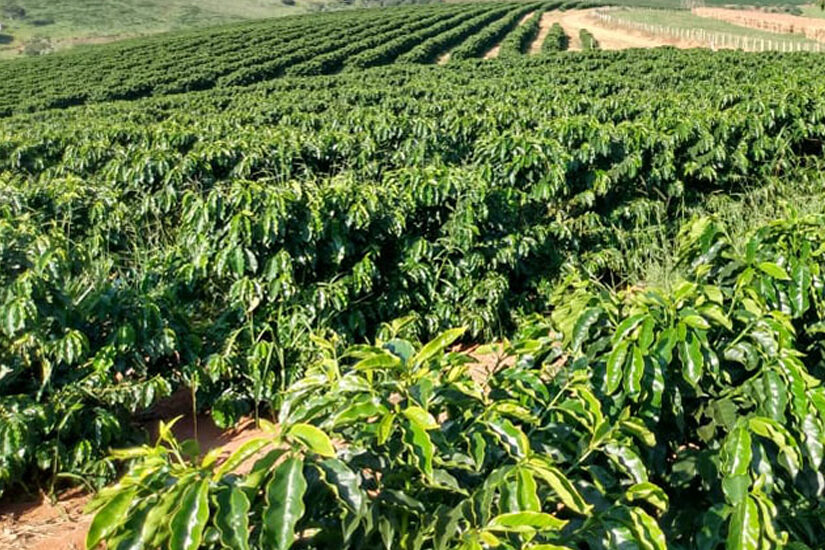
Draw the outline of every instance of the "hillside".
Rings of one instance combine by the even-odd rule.
[[[353,4],[364,5],[378,5],[382,3],[369,0],[358,2],[331,0],[142,0],[135,1],[101,0],[93,2],[82,0],[0,0],[0,23],[2,27],[0,43],[0,57],[13,57],[42,47],[45,51],[65,49],[72,46],[110,41],[141,35],[183,30],[227,23],[346,8]]]
[[[593,4],[551,1],[440,4],[359,10],[233,24],[0,63],[0,494],[13,503],[27,490],[101,489],[88,511],[87,548],[347,548],[549,550],[816,549],[825,536],[822,513],[825,491],[825,245],[825,67],[821,53],[698,49],[690,45],[613,51]],[[206,451],[196,429],[201,413],[222,429],[255,425],[255,435],[231,449]],[[0,511],[0,536],[32,543],[41,529],[12,530]],[[189,416],[195,428],[173,434],[177,415]]]

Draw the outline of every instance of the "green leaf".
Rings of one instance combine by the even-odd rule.
[[[395,413],[387,413],[378,424],[378,427],[376,437],[376,441],[380,446],[386,443],[391,435],[394,427],[394,422],[396,417]]]
[[[335,457],[335,449],[329,437],[320,429],[309,424],[299,423],[289,428],[286,436],[296,439],[305,445],[308,449],[317,454],[324,457]]]
[[[171,533],[169,549],[174,550],[196,550],[200,547],[206,522],[209,516],[209,507],[208,496],[210,480],[204,479],[190,486],[184,494],[180,504],[171,520],[170,527]]]
[[[713,304],[700,307],[700,312],[704,317],[709,319],[729,330],[731,330],[733,325],[731,320],[720,306]]]
[[[641,549],[646,550],[667,550],[667,544],[664,534],[656,521],[641,508],[633,508],[629,510],[632,522],[631,530]]]
[[[658,486],[650,482],[643,482],[631,486],[625,493],[625,498],[630,502],[644,501],[650,504],[661,512],[667,511],[669,504],[669,499],[665,491]]]
[[[680,358],[682,362],[682,370],[685,380],[696,388],[702,377],[704,365],[704,359],[701,350],[701,345],[699,339],[691,332],[685,341],[679,343],[679,348]]]
[[[640,458],[632,449],[627,446],[616,443],[608,443],[604,448],[605,452],[611,460],[613,460],[618,466],[632,477],[635,483],[640,483],[648,481],[647,471],[643,462]]]
[[[428,412],[422,408],[417,406],[411,406],[403,411],[404,416],[412,422],[417,424],[422,429],[427,431],[437,429],[439,425],[433,416]]]
[[[643,314],[639,314],[628,317],[620,323],[611,339],[611,342],[614,346],[618,343],[628,338],[632,332],[648,315]]]
[[[684,316],[681,320],[689,327],[699,330],[706,330],[710,329],[710,325],[704,317],[694,314]]]
[[[574,512],[583,515],[590,515],[593,507],[585,501],[579,492],[568,478],[563,472],[551,464],[545,457],[535,456],[528,460],[527,464],[535,474],[548,484],[564,505]]]
[[[217,481],[225,475],[233,471],[246,461],[253,457],[273,441],[269,438],[254,438],[244,443],[225,460],[219,467],[215,469],[213,480]]]
[[[415,456],[416,456],[418,465],[428,478],[433,476],[433,459],[435,452],[434,446],[426,430],[419,423],[410,421],[405,432],[405,441],[412,449]]]
[[[444,332],[429,342],[411,359],[410,363],[414,366],[420,365],[428,361],[438,354],[443,352],[449,346],[461,337],[467,328],[456,328]]]
[[[86,539],[86,548],[90,550],[94,548],[117,530],[122,524],[126,518],[126,514],[130,507],[137,492],[137,488],[131,488],[119,492],[106,503],[95,515],[89,528]]]
[[[790,280],[790,277],[784,268],[775,263],[769,262],[764,262],[757,264],[757,268],[773,278],[784,281]]]
[[[655,327],[655,323],[654,318],[648,315],[645,319],[640,330],[637,344],[645,353],[649,350],[654,341],[655,337],[654,331]]]
[[[751,417],[748,422],[748,426],[754,434],[770,439],[778,447],[780,455],[779,461],[788,471],[792,477],[796,477],[800,467],[801,459],[798,443],[786,428],[774,420],[766,417]]]
[[[639,346],[633,345],[632,353],[627,363],[624,379],[625,385],[625,390],[627,394],[631,399],[636,400],[641,392],[641,383],[644,372],[644,360]]]
[[[180,500],[180,496],[185,491],[184,480],[182,479],[167,491],[161,495],[159,500],[152,507],[149,511],[141,529],[141,540],[146,542],[146,545],[151,548],[163,546],[169,535],[169,517]]]
[[[334,427],[339,427],[345,425],[376,417],[382,417],[388,412],[386,407],[372,400],[362,402],[358,402],[346,408],[336,415],[332,423]]]
[[[596,323],[603,312],[603,309],[599,307],[592,307],[585,310],[578,318],[574,326],[571,338],[571,346],[574,351],[578,351],[589,335],[590,328]]]
[[[381,369],[394,368],[401,364],[401,359],[398,357],[386,351],[382,351],[382,352],[371,355],[357,362],[352,368],[356,371],[368,371]]]
[[[726,548],[729,550],[757,550],[761,547],[760,542],[760,535],[761,531],[758,510],[756,503],[752,498],[748,496],[735,507],[729,523],[728,534]]]
[[[632,435],[645,445],[649,447],[654,447],[656,444],[656,438],[654,433],[648,429],[644,422],[636,418],[629,418],[620,421],[619,426],[622,430]]]
[[[350,509],[354,513],[359,515],[362,511],[366,501],[366,497],[360,486],[358,476],[342,461],[336,458],[330,458],[321,462],[319,465],[322,470],[325,481],[333,491]]]
[[[565,520],[561,520],[550,514],[539,512],[523,511],[503,514],[497,516],[491,520],[486,529],[492,531],[515,532],[546,531],[560,531],[568,522]]]
[[[307,486],[303,473],[303,460],[296,457],[290,457],[274,469],[272,478],[266,488],[265,495],[265,505],[262,518],[263,522],[263,528],[261,533],[260,544],[263,549],[286,550],[291,547],[295,538],[295,528],[299,520],[303,517],[305,510],[303,499]]]
[[[517,473],[517,498],[520,510],[525,511],[540,511],[541,505],[537,492],[537,484],[531,472],[525,468],[520,468]]]
[[[506,446],[512,455],[518,457],[526,457],[530,449],[529,441],[523,431],[506,419],[491,419],[486,422],[495,435],[497,435]]]
[[[799,316],[808,310],[810,303],[809,295],[812,280],[811,276],[811,272],[808,266],[801,262],[794,267],[792,274],[793,283],[790,290],[791,303],[795,314]]]
[[[238,487],[234,485],[224,490],[219,491],[215,498],[216,508],[214,523],[220,535],[221,544],[228,549],[249,550],[249,517],[250,503],[244,492]]]
[[[608,395],[614,394],[621,384],[623,373],[623,369],[629,346],[629,342],[624,341],[614,348],[608,357],[606,368],[605,381],[605,393]]]

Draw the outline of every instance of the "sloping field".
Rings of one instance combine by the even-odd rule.
[[[29,522],[0,518],[0,543],[57,545],[38,535],[38,525],[78,521],[64,542],[85,531],[87,548],[200,550],[289,549],[555,550],[818,549],[824,539],[825,451],[825,65],[822,54],[662,48],[603,51],[614,39],[590,24],[591,4],[496,2],[425,5],[246,23],[0,64],[0,499],[0,512],[17,509]],[[95,493],[85,516],[74,501],[65,514],[26,515],[22,495],[79,488]],[[526,14],[567,8],[533,28]],[[233,428],[255,425],[255,430],[226,439]],[[587,51],[565,52],[578,36]],[[499,58],[482,59],[498,43]]]

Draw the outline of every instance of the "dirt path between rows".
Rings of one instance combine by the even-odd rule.
[[[617,50],[633,48],[653,48],[666,45],[674,45],[673,41],[648,36],[629,30],[616,28],[616,29],[606,27],[593,17],[593,10],[575,10],[564,13],[560,23],[570,38],[570,50],[581,49],[579,33],[583,28],[591,32],[599,44],[600,49],[609,50]]]
[[[506,34],[499,43],[498,43],[483,56],[484,59],[492,59],[498,57],[499,52],[501,47],[501,43],[506,38]],[[515,29],[521,26],[532,17],[535,15],[535,10],[524,15],[517,25],[509,32],[514,32]]]

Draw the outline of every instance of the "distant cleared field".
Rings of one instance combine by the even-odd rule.
[[[629,8],[610,12],[617,18],[624,21],[669,27],[676,29],[702,29],[709,32],[722,33],[756,39],[775,40],[804,43],[814,43],[813,41],[798,34],[781,34],[749,28],[718,20],[699,16],[685,10],[658,10]]]

